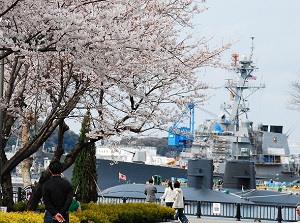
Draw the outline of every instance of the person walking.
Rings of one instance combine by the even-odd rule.
[[[174,202],[174,192],[172,184],[172,182],[168,182],[168,184],[166,188],[165,189],[164,193],[162,197],[160,197],[161,200],[165,200],[165,203],[167,207],[172,207]]]
[[[73,188],[70,182],[66,180],[61,177],[62,170],[62,166],[61,162],[57,161],[52,161],[49,166],[49,170],[51,174],[51,178],[43,185],[42,192],[43,199],[45,206],[45,210],[44,223],[53,223],[57,222],[62,223],[69,223],[69,215],[68,210],[73,198]]]
[[[157,189],[155,185],[153,183],[153,179],[149,179],[149,181],[147,182],[149,182],[145,187],[144,193],[146,196],[146,202],[156,202],[156,196],[155,194],[157,193]]]
[[[174,199],[173,208],[177,210],[175,217],[175,221],[178,221],[178,216],[182,223],[189,223],[189,221],[184,213],[184,198],[182,189],[180,187],[180,183],[179,181],[175,181],[174,184]]]
[[[297,205],[296,210],[297,215],[300,216],[300,205]],[[296,221],[299,223],[300,223],[300,221]]]

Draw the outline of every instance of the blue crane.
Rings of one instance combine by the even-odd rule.
[[[183,145],[183,148],[186,148],[191,147],[192,143],[194,139],[194,109],[195,105],[196,104],[192,103],[187,106],[187,107],[182,113],[180,117],[174,122],[172,127],[170,129],[169,127],[168,136],[168,145],[172,146],[176,146]],[[189,111],[189,126],[186,126],[178,127],[181,121],[188,113]]]

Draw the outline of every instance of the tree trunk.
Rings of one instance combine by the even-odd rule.
[[[31,157],[27,157],[29,158],[24,159],[21,164],[21,169],[23,181],[23,186],[24,188],[31,185],[32,184],[31,180],[30,167],[31,169],[33,162],[33,158]]]
[[[32,111],[29,111],[26,117],[27,118],[23,120],[23,126],[21,134],[21,148],[22,148],[28,143],[30,136],[29,131],[30,133],[30,123],[31,123],[36,120],[35,119]],[[31,168],[33,163],[33,159],[32,157],[28,157],[21,162],[21,169],[23,181],[23,186],[24,188],[31,185],[31,179],[30,168]]]
[[[6,206],[8,211],[12,211],[13,209],[14,202],[13,199],[13,188],[12,186],[11,175],[9,174],[2,177],[2,191],[3,195],[2,204],[0,205],[5,206]]]
[[[32,194],[27,204],[27,210],[36,210],[37,207],[42,197],[42,189],[43,185],[50,177],[50,173],[48,169],[47,170],[43,172],[38,182],[33,189]],[[62,119],[61,122],[59,126],[58,139],[58,145],[54,154],[54,156],[52,160],[60,160],[60,159],[64,152],[62,145],[63,143],[63,136],[65,132],[69,130],[69,128]]]
[[[42,197],[42,187],[45,182],[50,178],[50,173],[48,169],[43,172],[43,173],[35,187],[33,188],[32,195],[29,200],[27,204],[27,210],[35,211]],[[85,147],[98,141],[98,139],[91,139],[87,142],[80,142],[82,141],[77,142],[76,146],[72,149],[70,153],[68,153],[65,159],[62,163],[63,163],[63,171],[70,167],[74,162],[79,152]],[[54,156],[52,160],[60,160],[61,157],[63,153],[62,143],[63,138],[63,134],[69,129],[67,125],[63,122],[59,125],[58,140],[58,145],[55,152]]]
[[[35,211],[36,210],[39,203],[42,197],[42,187],[45,182],[50,178],[50,172],[47,170],[43,172],[38,182],[33,188],[32,193],[32,197],[31,195],[27,204],[27,210],[31,211]]]

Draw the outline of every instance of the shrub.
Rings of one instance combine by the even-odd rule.
[[[40,212],[44,212],[45,210],[45,205],[43,204],[39,204],[37,208]]]
[[[26,209],[26,207],[27,203],[23,201],[19,201],[21,202],[16,202],[13,207],[13,210],[17,212],[25,211]]]
[[[151,223],[166,221],[173,219],[176,210],[166,207],[153,203],[132,203],[110,204],[96,204],[92,202],[88,204],[82,204],[82,211],[70,213],[70,222],[75,223],[80,223],[80,221],[85,220],[89,221],[89,223]],[[26,202],[19,202],[14,205],[14,210],[19,210],[15,212],[0,213],[0,223],[38,223],[43,222],[44,213],[39,213],[27,211],[18,212],[26,208]],[[41,204],[40,208],[41,210],[45,207]]]
[[[34,212],[29,212],[23,211],[25,212],[14,212],[0,213],[0,223],[39,223],[43,222],[43,214],[38,214]]]

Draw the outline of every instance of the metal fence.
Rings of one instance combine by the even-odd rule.
[[[33,188],[34,186],[32,185],[30,185],[24,188],[20,187],[13,187],[13,199],[14,203],[22,201],[28,201],[31,195],[32,195]]]
[[[255,221],[268,220],[266,221],[289,222],[297,222],[297,215],[295,206],[278,205],[256,204],[244,204],[234,203],[218,202],[218,203],[206,201],[199,201],[185,200],[185,214],[199,217],[203,216],[212,217],[233,218],[238,221],[242,221],[244,219],[252,219]],[[128,202],[133,203],[144,203],[146,198],[132,198],[120,197],[98,196],[98,203],[124,203]],[[17,202],[26,199],[27,195],[25,191],[20,188],[14,188],[14,201]],[[160,203],[158,199],[156,203]]]
[[[266,221],[288,222],[297,222],[297,215],[295,206],[276,205],[258,204],[246,204],[232,203],[218,202],[218,203],[206,201],[191,201],[185,200],[185,214],[199,217],[203,216],[212,217],[233,218],[238,221],[242,221],[244,219],[252,219],[255,221],[268,220]],[[127,202],[136,203],[144,203],[145,199],[138,198],[112,197],[99,197],[97,202],[104,203],[123,203]],[[156,201],[159,203],[159,200]]]

